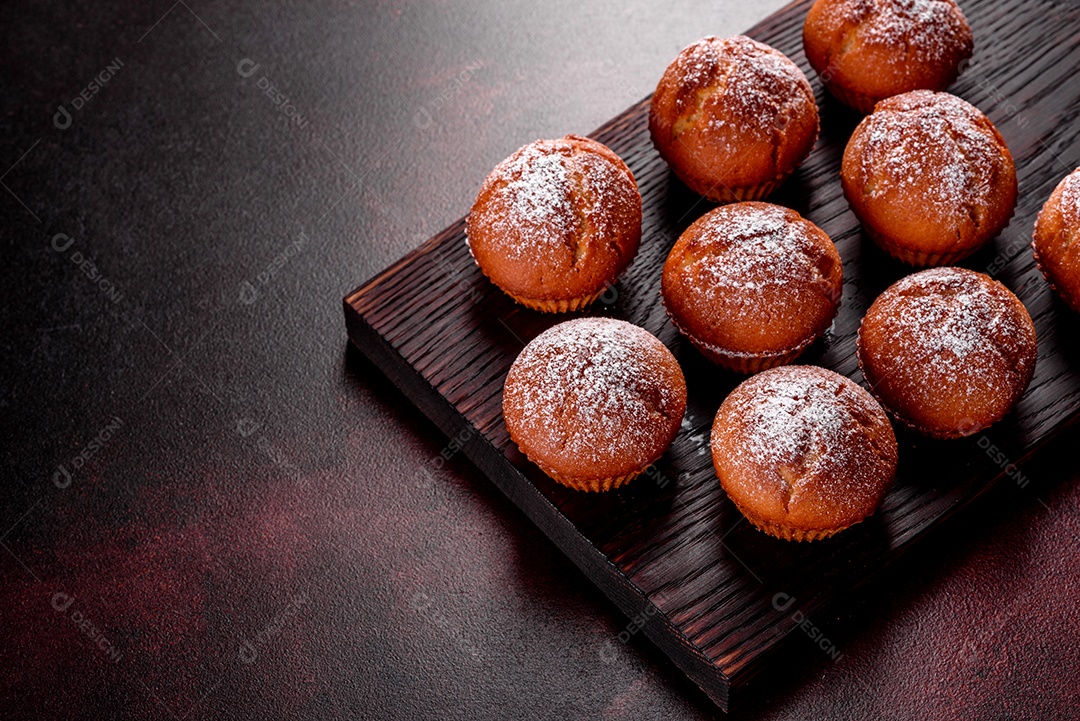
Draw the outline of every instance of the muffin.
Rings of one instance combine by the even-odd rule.
[[[1000,420],[1015,405],[1032,378],[1038,353],[1033,322],[1021,301],[999,282],[986,275],[961,268],[937,268],[909,275],[886,289],[869,308],[858,333],[858,363],[873,393],[896,418],[919,433],[942,439],[969,436]]]
[[[818,137],[818,111],[811,86],[802,71],[780,51],[744,36],[723,39],[709,36],[685,48],[664,72],[651,101],[649,128],[654,145],[679,179],[694,191],[716,202],[761,199],[774,189],[806,158]]]
[[[843,158],[841,174],[843,190],[851,208],[873,240],[890,255],[915,267],[950,264],[968,256],[1003,230],[1013,214],[1017,197],[1017,180],[1013,160],[1005,142],[991,121],[972,105],[950,94],[917,90],[884,100],[858,125],[848,143]]]
[[[1080,245],[1077,241],[1080,237],[1080,167],[1060,182],[1042,208],[1035,224],[1032,247],[1037,265],[1052,287],[1069,307],[1080,313]]]
[[[669,350],[652,334],[627,322],[603,318],[582,318],[561,323],[540,334],[524,348],[511,367],[504,386],[503,412],[509,435],[527,457],[557,482],[578,491],[605,491],[624,485],[660,458],[675,437],[686,409],[686,385],[680,366]]]
[[[769,370],[748,379],[731,392],[719,408],[711,431],[711,450],[715,470],[728,497],[752,524],[769,535],[788,540],[809,541],[830,537],[873,514],[894,479],[898,452],[895,435],[885,412],[869,393],[851,380],[832,371],[812,366],[788,366]]]
[[[946,89],[958,76],[964,63],[973,54],[973,33],[963,13],[954,0],[817,0],[808,12],[803,28],[803,43],[807,58],[831,94],[848,106],[862,113],[870,113],[878,101],[916,89],[939,91]]]
[[[540,140],[527,144],[497,166],[487,177],[467,219],[467,242],[472,256],[483,273],[515,301],[532,309],[547,312],[564,312],[580,309],[595,300],[628,266],[640,245],[642,216],[641,197],[632,173],[620,157],[602,144],[584,137],[570,135],[557,140]]]
[[[791,209],[762,202],[742,202],[716,208],[698,219],[682,234],[667,257],[662,274],[663,303],[674,325],[709,359],[725,368],[749,374],[792,361],[827,330],[839,309],[842,292],[842,260],[826,232]]]

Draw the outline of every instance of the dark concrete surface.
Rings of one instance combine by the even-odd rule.
[[[0,688],[4,718],[379,718],[712,718],[722,714],[639,634],[607,651],[629,622],[466,461],[437,462],[447,441],[346,343],[340,297],[465,212],[487,170],[525,141],[592,129],[646,94],[679,48],[704,34],[734,35],[780,4],[700,3],[214,2],[49,2],[0,6],[3,69],[0,213],[3,225],[2,439],[4,492],[0,504]],[[746,719],[1075,718],[1080,674],[1080,489],[1071,434],[1026,469],[1027,487],[1006,484],[964,512],[817,626],[843,653],[836,662],[797,638],[731,715]]]

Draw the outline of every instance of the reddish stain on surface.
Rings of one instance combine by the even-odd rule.
[[[15,656],[0,666],[0,686],[41,691],[33,701],[51,709],[78,708],[91,698],[105,696],[142,707],[158,705],[177,717],[185,716],[226,681],[231,694],[245,688],[283,714],[300,707],[313,690],[314,662],[302,644],[316,595],[312,537],[306,525],[311,519],[295,484],[272,479],[245,479],[248,489],[227,488],[232,481],[211,476],[201,484],[163,482],[145,486],[129,504],[110,518],[85,512],[95,501],[92,482],[76,498],[58,497],[47,510],[55,516],[54,530],[37,544],[19,544],[13,550],[38,579],[9,558],[5,572],[9,580],[0,587],[0,605],[21,611],[9,616],[8,625]]]

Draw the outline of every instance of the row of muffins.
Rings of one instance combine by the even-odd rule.
[[[717,473],[730,499],[755,526],[775,536],[805,541],[828,536],[871,514],[891,482],[896,467],[896,439],[879,399],[897,420],[928,435],[945,438],[968,435],[1000,419],[1024,392],[1034,370],[1035,330],[1021,302],[1002,285],[980,273],[941,267],[900,280],[874,301],[860,329],[857,359],[877,399],[850,380],[824,369],[801,366],[764,369],[790,362],[828,328],[839,309],[843,264],[826,233],[791,209],[759,202],[735,202],[704,215],[679,238],[663,266],[663,302],[674,324],[705,356],[725,367],[755,375],[732,392],[718,410],[710,441]],[[1015,170],[1002,137],[984,115],[960,99],[940,92],[970,54],[970,38],[946,23],[935,46],[926,30],[891,34],[908,44],[907,63],[933,65],[932,72],[893,73],[893,80],[916,77],[924,90],[859,86],[857,74],[843,68],[860,54],[859,33],[882,36],[884,26],[913,22],[909,9],[925,2],[852,3],[847,0],[819,0],[808,16],[804,36],[808,57],[831,92],[855,107],[875,94],[910,91],[880,103],[855,131],[844,155],[842,182],[851,207],[871,237],[889,253],[915,266],[951,263],[974,251],[1007,224],[1016,202]],[[547,474],[568,487],[596,491],[619,487],[657,460],[674,439],[686,407],[686,385],[677,362],[662,343],[644,330],[620,321],[596,318],[563,322],[540,335],[523,350],[507,375],[503,411],[512,440]],[[498,166],[485,181],[467,222],[468,246],[481,270],[516,301],[539,311],[560,312],[582,308],[602,293],[630,263],[641,241],[641,200],[631,170],[608,148],[587,138],[569,137],[527,145]],[[704,39],[684,50],[663,75],[652,102],[649,128],[658,151],[687,186],[722,203],[761,198],[782,182],[809,153],[818,135],[818,114],[809,82],[794,63],[769,46],[741,37]],[[1034,244],[1039,265],[1059,292],[1080,274],[1069,228],[1080,211],[1074,181],[1066,178],[1041,213]],[[948,17],[965,22],[954,2],[925,0],[951,8]],[[833,44],[820,68],[813,53]]]
[[[883,100],[854,130],[844,152],[840,181],[849,205],[868,235],[891,256],[916,267],[954,264],[971,254],[1001,232],[1014,214],[1018,193],[1015,165],[1004,140],[992,122],[975,107],[949,93],[915,90]],[[537,310],[557,312],[580,309],[597,298],[627,268],[641,242],[641,201],[632,172],[613,151],[592,139],[572,135],[556,140],[542,140],[526,145],[497,166],[484,183],[470,213],[467,228],[470,250],[486,276],[520,303]],[[679,179],[710,200],[725,203],[762,198],[789,176],[808,154],[817,136],[817,109],[808,82],[796,65],[775,50],[743,36],[729,39],[707,38],[685,49],[667,71],[653,98],[649,122],[653,143]],[[736,66],[730,79],[702,68]],[[749,91],[748,87],[771,88],[766,95]]]

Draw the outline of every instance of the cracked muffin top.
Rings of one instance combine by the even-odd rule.
[[[524,348],[511,367],[504,386],[503,412],[510,437],[533,462],[564,485],[591,490],[590,482],[636,475],[658,459],[670,444],[678,430],[686,408],[686,385],[680,366],[666,346],[644,329],[623,321],[604,318],[581,318],[558,324],[540,334]]]
[[[829,91],[842,102],[863,113],[870,113],[877,101],[916,89],[945,90],[958,76],[962,65],[973,53],[973,32],[956,0],[817,0],[808,12],[803,28],[803,43],[807,58]]]
[[[778,50],[744,36],[721,38],[709,36],[683,49],[662,75],[651,102],[649,124],[653,144],[681,181],[696,192],[718,202],[759,199],[805,160],[816,140],[819,127],[818,112],[812,88],[800,68]]]
[[[595,299],[630,263],[640,245],[642,216],[641,197],[631,171],[619,157],[602,143],[570,134],[558,140],[538,140],[519,149],[488,174],[467,219],[468,247],[480,269],[514,300],[537,310],[559,312],[578,309]]]
[[[1023,303],[1002,284],[981,273],[952,267],[931,269],[907,276],[886,289],[872,304],[862,322],[858,336],[858,360],[871,391],[894,416],[918,432],[937,438],[966,437],[1000,420],[1019,399],[1033,376],[1037,353],[1035,329]]]
[[[883,409],[867,391],[843,375],[816,366],[786,366],[761,372],[739,385],[721,404],[713,424],[710,443],[714,467],[726,494],[750,522],[768,534],[790,540],[815,540],[829,536],[872,515],[894,479],[897,460],[897,445],[893,429]]]
[[[850,206],[870,235],[885,251],[907,263],[920,266],[951,264],[975,251],[1005,227],[1013,213],[1017,196],[1017,180],[1013,159],[1000,134],[991,121],[974,106],[951,94],[917,90],[884,100],[857,126],[845,149],[841,172],[842,186]]]
[[[729,369],[749,373],[790,361],[827,330],[838,310],[842,293],[842,262],[836,247],[824,231],[792,209],[763,202],[742,202],[716,208],[695,221],[678,239],[665,261],[662,277],[662,302],[677,328],[707,357]]]

